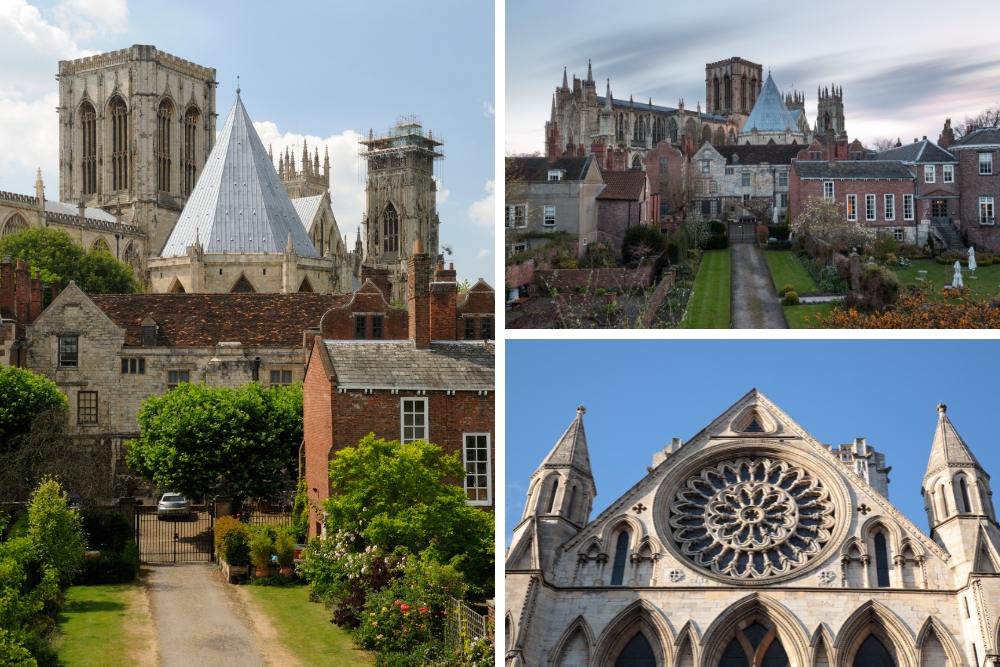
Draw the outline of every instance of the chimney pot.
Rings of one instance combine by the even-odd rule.
[[[424,253],[423,239],[418,238],[413,241],[413,254],[420,254]]]

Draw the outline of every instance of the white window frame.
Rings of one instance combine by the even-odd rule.
[[[903,194],[903,217],[904,221],[914,221],[914,195],[910,194]]]
[[[823,185],[824,199],[828,200],[832,200],[835,195],[835,189],[833,181],[824,181]]]
[[[400,400],[400,442],[404,444],[410,442],[421,440],[429,441],[429,424],[428,401],[427,397],[402,397]],[[418,414],[416,411],[406,412],[406,402],[420,402],[423,406],[422,414],[424,419],[424,423],[422,427],[424,432],[421,437],[406,437],[406,418],[407,414]],[[414,429],[412,435],[417,436],[416,429],[421,427],[411,423],[410,428]]]
[[[866,216],[866,221],[877,221],[876,194],[865,194]]]
[[[735,172],[734,168],[730,167],[726,167],[725,169],[724,167],[724,174],[728,176],[732,176]]]
[[[709,194],[717,194],[718,190],[718,186],[717,182],[713,180],[709,182]]]
[[[954,183],[954,165],[947,164],[942,166],[943,172],[943,183]]]
[[[979,197],[980,211],[980,225],[992,226],[995,225],[995,218],[994,197]]]
[[[522,228],[527,226],[527,206],[524,204],[511,204],[506,206],[506,227]]]
[[[556,223],[556,205],[544,205],[543,210],[543,226],[548,227],[554,227]]]
[[[562,181],[564,170],[557,169],[553,170],[548,170],[548,181],[553,182]]]
[[[514,253],[526,251],[527,249],[527,243],[517,243],[513,245],[513,251]]]
[[[702,173],[710,173],[710,168],[711,162],[708,160],[702,160],[702,170],[701,168]]]
[[[788,177],[789,175],[787,171],[780,171],[778,174],[778,187],[788,187]]]
[[[751,175],[749,171],[741,172],[741,187],[751,187]]]
[[[992,153],[979,153],[979,175],[993,175]]]
[[[848,221],[858,221],[857,200],[857,194],[848,194],[846,197],[846,213]]]
[[[904,229],[900,228],[893,228],[892,232],[894,240],[903,241],[905,237]]]
[[[789,193],[780,193],[780,208],[787,209],[789,204]]]
[[[462,460],[467,472],[466,480],[463,480],[463,488],[466,493],[466,504],[479,506],[490,505],[493,503],[492,493],[493,489],[492,472],[491,443],[491,434],[487,432],[463,432],[462,437]],[[486,499],[471,500],[468,496],[469,489],[466,483],[469,471],[469,462],[467,458],[467,438],[471,436],[476,438],[485,436],[486,440],[486,457],[485,466],[486,488]],[[477,471],[476,475],[480,475]],[[482,488],[478,486],[474,488]]]
[[[718,208],[718,200],[714,199],[710,201],[710,215],[716,215],[719,213]]]
[[[936,183],[936,170],[934,165],[924,165],[924,183]]]
[[[884,194],[884,221],[895,221],[895,198],[894,194]]]

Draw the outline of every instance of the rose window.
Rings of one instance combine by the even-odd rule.
[[[783,575],[804,565],[818,553],[830,539],[834,521],[834,509],[829,494],[810,473],[799,467],[771,458],[742,459],[722,462],[693,476],[677,492],[670,506],[670,525],[673,530],[673,537],[685,555],[697,565],[709,569],[715,574],[739,578],[763,579]]]

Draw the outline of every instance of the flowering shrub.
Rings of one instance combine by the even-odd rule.
[[[875,239],[875,231],[861,221],[847,221],[845,208],[842,203],[820,197],[808,197],[802,211],[796,218],[792,227],[795,235],[807,235],[828,243],[838,241],[848,248],[854,247],[863,248],[872,244]]]

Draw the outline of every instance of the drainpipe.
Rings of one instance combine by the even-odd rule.
[[[252,381],[257,382],[259,381],[260,356],[254,358],[252,369]]]

